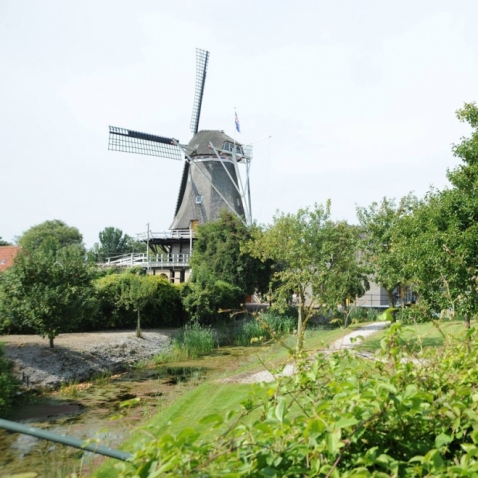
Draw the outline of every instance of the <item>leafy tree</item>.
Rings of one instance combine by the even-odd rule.
[[[357,261],[358,241],[358,230],[344,223],[336,223],[330,219],[330,201],[325,207],[316,205],[311,209],[301,209],[295,214],[280,214],[275,216],[273,224],[265,230],[254,230],[253,239],[244,247],[250,254],[264,261],[271,260],[280,265],[274,271],[271,283],[271,294],[277,309],[285,309],[290,299],[291,293],[296,292],[298,299],[298,333],[297,350],[301,351],[306,323],[314,313],[314,307],[323,307],[325,311],[343,303],[346,299],[366,290],[368,286],[364,267]]]
[[[135,292],[129,290],[135,287],[131,281],[139,280],[148,284],[144,288],[151,287],[147,300],[140,308],[140,316],[141,324],[149,326],[167,325],[179,325],[184,319],[184,311],[182,307],[180,295],[180,286],[172,284],[164,277],[147,275],[133,269],[129,269],[120,273],[109,274],[93,281],[98,301],[98,317],[89,323],[91,328],[105,328],[129,327],[138,314],[131,299]]]
[[[460,121],[467,122],[472,128],[471,138],[462,138],[461,143],[453,146],[454,155],[461,159],[464,163],[446,173],[452,187],[441,191],[432,190],[415,210],[414,215],[408,222],[405,242],[407,246],[408,266],[413,274],[413,279],[421,298],[426,301],[430,312],[437,312],[442,309],[450,309],[465,317],[465,325],[470,328],[470,317],[478,312],[478,276],[477,272],[478,256],[478,108],[475,103],[468,103],[456,113]]]
[[[108,257],[135,252],[140,253],[146,252],[146,244],[137,240],[136,240],[127,234],[123,234],[123,230],[113,227],[107,227],[99,233],[99,243],[95,243],[91,252],[95,255],[96,260],[104,261]]]
[[[49,247],[48,242],[32,251],[24,251],[17,255],[13,266],[3,274],[0,289],[0,314],[4,320],[30,327],[43,337],[48,337],[51,348],[54,344],[54,338],[60,333],[72,330],[90,312],[94,302],[91,282],[92,272],[89,265],[85,262],[83,248],[77,245],[70,245],[56,250]]]
[[[60,220],[49,220],[34,226],[22,234],[22,235],[18,240],[18,244],[27,250],[32,251],[42,246],[43,244],[48,243],[50,247],[57,249],[67,246],[74,245],[83,247],[83,237],[77,228],[68,226],[67,224]]]
[[[389,300],[390,307],[394,306],[395,299],[393,292],[398,285],[407,281],[407,277],[404,274],[404,258],[402,252],[397,246],[400,240],[400,229],[406,216],[410,215],[414,205],[418,203],[415,196],[409,194],[401,199],[398,203],[393,199],[384,198],[380,203],[374,202],[368,208],[357,207],[357,215],[363,232],[362,251],[363,259],[369,264],[374,282],[386,290]]]
[[[182,300],[184,307],[190,318],[194,321],[204,324],[211,323],[220,318],[221,309],[229,310],[238,308],[244,298],[244,293],[242,289],[227,282],[220,280],[206,267],[199,267],[194,270],[194,279],[184,284],[181,291]]]
[[[141,331],[140,312],[148,303],[151,299],[155,291],[154,285],[143,276],[134,274],[128,274],[122,282],[121,287],[121,292],[120,301],[127,309],[130,308],[137,313],[137,319],[136,336],[141,338]]]
[[[245,252],[241,252],[241,244],[251,239],[255,228],[248,228],[234,215],[227,211],[223,210],[218,221],[211,222],[198,226],[193,252],[191,258],[191,265],[193,272],[192,282],[196,281],[196,271],[200,269],[213,277],[213,282],[219,280],[230,284],[240,289],[244,296],[253,293],[257,290],[266,291],[271,274],[270,261],[263,262]]]
[[[7,246],[12,245],[7,241],[3,240],[1,236],[0,237],[0,246]]]

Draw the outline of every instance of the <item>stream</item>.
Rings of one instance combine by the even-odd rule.
[[[225,372],[231,373],[263,347],[220,347],[214,353],[194,361],[145,366],[118,375],[98,377],[89,382],[64,386],[59,390],[31,400],[27,404],[17,407],[8,419],[31,426],[82,439],[99,440],[100,444],[115,448],[128,438],[132,431],[171,403],[181,395],[204,381],[223,376]],[[64,477],[74,472],[86,476],[106,458],[97,455],[25,435],[0,430],[0,478],[22,473],[33,473],[27,477]]]

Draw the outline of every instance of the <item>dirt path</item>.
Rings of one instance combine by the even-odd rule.
[[[377,322],[359,327],[352,332],[331,343],[327,350],[330,351],[336,351],[342,349],[349,349],[353,348],[358,344],[352,340],[360,336],[365,338],[378,332],[386,328],[389,324],[389,322]],[[273,382],[275,379],[274,375],[270,372],[266,370],[251,375],[239,377],[237,381],[239,383],[244,383]],[[295,372],[295,368],[293,364],[287,364],[281,373],[284,376],[292,376]]]

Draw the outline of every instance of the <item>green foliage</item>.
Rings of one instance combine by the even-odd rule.
[[[43,337],[48,337],[52,348],[54,338],[60,333],[75,330],[84,318],[94,310],[94,295],[91,283],[92,273],[91,267],[85,262],[83,249],[77,245],[66,246],[57,250],[49,248],[50,243],[45,243],[31,252],[25,250],[17,255],[14,265],[3,274],[0,286],[0,312],[1,322],[8,323],[33,330]]]
[[[423,303],[419,304],[415,304],[408,307],[404,307],[399,310],[396,315],[396,319],[403,324],[410,324],[430,322],[432,318],[427,312],[425,306],[424,308]]]
[[[362,245],[363,249],[363,258],[369,266],[374,281],[387,291],[390,307],[395,305],[393,291],[399,284],[408,284],[410,279],[406,274],[403,265],[407,258],[397,246],[400,242],[404,219],[411,214],[413,209],[417,203],[417,198],[410,194],[401,199],[398,204],[394,199],[383,198],[381,203],[374,202],[367,208],[357,207],[357,214],[363,233]]]
[[[349,315],[349,322],[369,322],[376,321],[378,313],[375,309],[371,308],[359,307],[353,307]]]
[[[18,245],[22,246],[25,250],[33,251],[43,245],[51,249],[59,249],[63,247],[75,245],[83,248],[83,237],[77,228],[69,226],[61,220],[50,220],[34,226],[22,234],[18,241]]]
[[[221,310],[238,309],[245,298],[242,289],[221,280],[218,280],[212,272],[206,268],[198,267],[194,272],[195,279],[184,284],[181,291],[183,305],[192,320],[197,321],[203,324],[209,324],[217,322],[221,317]]]
[[[137,253],[146,252],[146,246],[145,244],[134,239],[125,233],[120,229],[112,227],[107,227],[99,233],[99,241],[101,242],[95,244],[92,251],[97,261],[103,261],[109,257],[129,253],[135,252]]]
[[[130,328],[137,317],[137,310],[134,304],[135,286],[139,292],[146,292],[141,310],[141,320],[143,326],[156,327],[163,325],[177,325],[182,322],[184,315],[181,303],[179,287],[171,283],[161,276],[138,275],[136,270],[132,269],[120,273],[108,274],[94,281],[94,285],[99,305],[98,312],[93,323],[88,324],[90,328],[98,329],[117,328]]]
[[[199,225],[197,229],[193,252],[191,258],[191,266],[193,270],[192,282],[196,280],[196,269],[205,270],[216,279],[230,284],[240,289],[245,296],[253,293],[257,290],[262,292],[267,290],[270,274],[270,261],[263,262],[253,257],[248,252],[241,252],[241,244],[251,239],[251,233],[254,229],[246,226],[234,215],[226,210],[222,210],[219,220]]]
[[[235,328],[234,333],[234,341],[235,345],[243,346],[247,346],[255,344],[259,344],[278,336],[291,333],[295,330],[297,319],[293,317],[280,315],[272,312],[259,314],[258,316],[243,320],[240,324],[240,326]]]
[[[0,246],[7,246],[12,245],[7,241],[3,240],[1,236],[0,237]]]
[[[243,247],[252,255],[262,260],[273,260],[278,266],[274,270],[270,287],[270,293],[275,309],[281,311],[287,310],[292,292],[298,295],[298,336],[297,349],[302,348],[305,325],[314,313],[314,306],[320,306],[325,310],[334,309],[340,304],[345,303],[348,298],[363,294],[368,287],[366,271],[357,258],[360,231],[344,222],[335,222],[330,219],[330,201],[324,206],[315,205],[313,209],[301,209],[295,214],[282,214],[275,216],[272,226],[264,230],[253,230],[253,239]]]
[[[13,362],[5,358],[2,349],[3,344],[0,343],[0,417],[5,417],[12,406],[19,390],[19,385],[18,381],[13,374]]]
[[[194,359],[198,358],[199,356],[211,353],[218,345],[217,333],[209,327],[202,326],[196,322],[191,324],[187,324],[181,329],[173,335],[172,342],[172,349],[170,353],[174,358],[175,360]]]
[[[464,162],[451,171],[447,175],[452,187],[443,191],[431,190],[421,202],[415,207],[413,216],[409,217],[405,223],[402,245],[403,255],[406,259],[404,267],[412,278],[414,288],[419,294],[421,304],[427,307],[428,316],[439,314],[443,310],[448,309],[465,317],[468,325],[471,317],[478,312],[478,287],[476,270],[478,253],[478,204],[477,200],[478,182],[478,126],[476,120],[478,109],[475,103],[469,103],[457,112],[457,117],[462,121],[468,122],[472,129],[471,138],[462,138],[462,142],[453,147],[454,154]]]
[[[215,437],[204,438],[192,428],[186,428],[177,436],[166,434],[141,447],[135,454],[131,466],[124,466],[120,476],[235,476],[320,476],[324,477],[391,476],[475,476],[478,471],[478,339],[475,329],[458,341],[447,342],[444,347],[414,362],[410,361],[406,349],[401,346],[401,324],[394,324],[382,340],[383,360],[365,361],[345,351],[317,356],[312,363],[298,362],[298,374],[293,377],[279,377],[275,384],[258,387],[257,393],[242,402],[243,409],[240,415],[215,413],[201,419],[201,423],[217,430]]]

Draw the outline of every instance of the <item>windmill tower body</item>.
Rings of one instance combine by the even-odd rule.
[[[235,146],[238,151],[242,147],[221,131],[200,131],[191,139],[187,148],[192,150],[191,161],[185,163],[174,219],[170,227],[171,230],[190,229],[192,224],[201,224],[219,219],[220,211],[225,208],[231,210],[241,217],[246,217],[239,189],[239,183],[232,151],[227,150]],[[211,147],[211,144],[220,153],[216,155]]]
[[[178,140],[110,126],[109,150],[149,155],[184,161],[184,165],[174,217],[169,233],[148,234],[147,239],[143,233],[142,238],[154,252],[162,252],[170,257],[176,255],[190,255],[192,248],[193,231],[197,225],[219,219],[221,210],[225,209],[236,215],[246,224],[251,224],[252,220],[250,197],[249,174],[252,151],[251,147],[244,147],[222,131],[218,130],[198,131],[209,53],[198,48],[196,57],[197,63],[196,87],[191,124],[191,130],[194,135],[188,144],[181,144]],[[245,165],[246,172],[244,181],[239,171],[239,164]],[[184,270],[180,276],[184,279]]]

